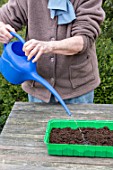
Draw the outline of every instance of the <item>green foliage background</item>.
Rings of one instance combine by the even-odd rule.
[[[113,0],[104,0],[103,7],[106,13],[106,17],[105,21],[102,26],[102,32],[98,40],[97,41],[96,45],[97,49],[97,54],[99,63],[99,67],[101,80],[101,84],[95,91],[95,103],[108,104],[113,104],[113,68]]]
[[[22,90],[20,85],[13,85],[9,83],[5,80],[1,74],[0,75],[0,131],[1,131],[10,112],[15,101],[27,101],[27,94]],[[25,31],[23,27],[23,30],[18,33],[24,38],[24,33]],[[0,7],[3,4],[9,0],[0,0]],[[3,45],[1,43],[0,45],[0,56],[1,54],[3,49]]]
[[[103,7],[106,13],[106,19],[102,26],[101,25],[102,31],[102,32],[96,43],[97,49],[97,53],[99,64],[100,75],[101,79],[101,83],[99,87],[95,90],[95,103],[106,104],[113,104],[113,59],[113,0],[104,0]],[[12,85],[9,83],[0,75],[0,130],[1,130],[10,112],[15,101],[27,101],[27,95],[21,88],[21,86],[17,86]],[[0,0],[0,6],[6,2],[9,0]],[[24,35],[24,29],[18,34],[21,34],[23,37]],[[0,45],[0,55],[2,52],[2,45]]]

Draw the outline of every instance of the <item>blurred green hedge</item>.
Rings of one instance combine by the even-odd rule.
[[[113,104],[113,90],[112,92],[113,86],[113,1],[111,0],[104,0],[104,2],[103,7],[106,13],[106,19],[102,26],[102,32],[96,44],[97,48],[97,53],[99,64],[100,75],[101,79],[101,83],[99,87],[95,90],[95,103],[108,104]],[[1,130],[10,112],[15,101],[27,101],[27,95],[26,93],[22,91],[21,87],[19,85],[17,86],[12,85],[9,83],[0,75],[0,128]],[[0,2],[0,6],[4,3],[8,1],[6,0],[1,0]],[[0,47],[0,55],[2,51],[2,44]],[[24,32],[24,30],[19,33],[23,36]]]
[[[113,1],[111,0],[104,0],[104,2],[103,7],[106,13],[106,18],[102,26],[102,32],[98,40],[97,41],[96,45],[97,49],[97,53],[99,64],[100,75],[101,79],[101,83],[99,87],[95,90],[95,103],[108,104],[113,104],[113,68]]]
[[[22,90],[20,85],[13,85],[6,81],[0,73],[0,131],[1,131],[9,114],[15,101],[27,101],[27,94]],[[0,48],[0,54],[1,54],[3,49],[3,45],[1,43]],[[24,32],[24,28],[23,31],[19,32],[19,34],[23,37],[25,36],[23,35],[25,31]]]
[[[27,101],[27,94],[22,90],[20,85],[15,85],[17,86],[12,85],[5,80],[1,74],[0,75],[0,131],[1,131],[10,112],[15,101]],[[25,31],[23,27],[23,30],[18,33],[24,38],[24,33]],[[0,7],[3,4],[9,0],[0,0]],[[1,54],[3,49],[3,45],[1,43],[0,45],[0,56]]]

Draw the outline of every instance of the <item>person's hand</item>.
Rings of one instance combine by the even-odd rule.
[[[45,53],[49,53],[52,52],[51,42],[42,41],[34,40],[36,39],[32,39],[28,41],[24,44],[23,48],[23,52],[24,50],[25,54],[28,58],[28,60],[32,59],[33,56],[35,58],[31,61],[34,62],[38,61],[38,60],[41,56],[41,55]]]
[[[9,24],[5,24],[2,22],[0,22],[0,42],[3,43],[7,44],[13,37],[10,33],[11,31],[14,32],[15,32],[15,29],[10,26]]]
[[[84,45],[84,41],[82,36],[74,36],[72,37],[57,41],[40,41],[33,39],[30,40],[25,43],[23,47],[23,52],[24,50],[25,54],[28,58],[28,60],[32,59],[33,58],[32,62],[34,62],[38,61],[38,59],[42,56],[40,55],[49,53],[56,54],[67,55],[69,56],[74,55],[82,51]]]

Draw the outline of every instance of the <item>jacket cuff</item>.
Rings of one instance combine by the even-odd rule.
[[[94,42],[91,38],[85,35],[81,35],[83,39],[83,49],[78,53],[81,54],[85,52],[87,51],[85,50],[87,50],[91,47]]]

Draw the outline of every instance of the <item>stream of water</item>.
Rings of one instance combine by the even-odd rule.
[[[81,134],[83,141],[84,144],[88,144],[88,142],[85,138],[84,134],[79,126],[77,122],[77,119],[76,121],[72,115],[71,114],[71,119],[72,117],[74,121]]]

